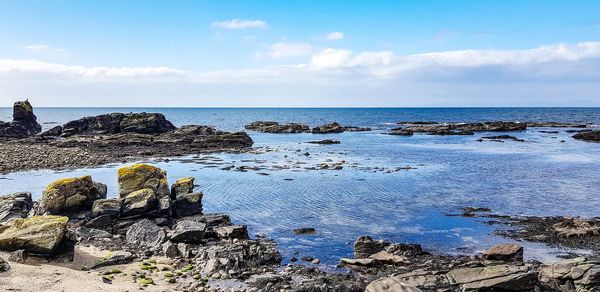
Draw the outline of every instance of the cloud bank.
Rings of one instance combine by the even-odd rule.
[[[35,60],[0,59],[0,106],[9,106],[15,99],[28,97],[44,106],[298,106],[558,106],[600,106],[600,42],[583,42],[575,44],[557,44],[522,50],[469,50],[437,52],[400,56],[388,51],[355,52],[344,49],[325,48],[305,57],[307,62],[243,70],[221,70],[205,72],[196,72],[166,67],[123,67],[79,66],[51,63]],[[311,54],[310,45],[281,43],[272,46],[269,55],[272,59]]]

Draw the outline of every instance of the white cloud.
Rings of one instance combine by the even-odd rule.
[[[205,72],[197,72],[168,67],[123,67],[75,66],[31,60],[0,59],[0,102],[12,97],[44,98],[46,106],[59,105],[98,105],[215,106],[444,106],[452,105],[463,106],[528,106],[543,105],[576,106],[600,106],[600,42],[584,42],[575,44],[558,44],[523,50],[472,50],[450,51],[398,56],[390,52],[354,52],[350,50],[328,48],[315,52],[306,63],[241,70],[220,70]],[[273,57],[283,57],[286,46],[274,46],[281,51],[273,50]],[[287,50],[298,53],[303,50]]]
[[[271,45],[267,54],[268,57],[274,59],[278,59],[282,58],[303,56],[309,54],[312,49],[311,45],[304,43],[293,43],[279,42]]]
[[[327,34],[325,38],[325,39],[330,40],[342,40],[344,38],[344,34],[341,32],[332,32],[328,34]]]
[[[260,20],[249,20],[235,19],[230,20],[222,21],[217,21],[213,22],[211,26],[214,28],[231,29],[240,29],[261,28],[266,28],[267,24],[266,21]]]
[[[50,47],[49,45],[37,44],[31,44],[33,45],[28,45],[24,46],[24,49],[30,51],[38,52],[45,51],[49,49],[50,49]]]

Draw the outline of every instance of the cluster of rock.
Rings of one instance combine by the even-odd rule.
[[[23,101],[18,101],[14,103],[13,110],[13,122],[6,122],[0,121],[0,138],[26,138],[37,134],[41,132],[42,127],[37,121],[37,117],[34,115],[32,105],[27,100]]]
[[[88,134],[92,135],[105,134],[130,133],[149,134],[157,134],[164,133],[175,130],[177,128],[160,113],[144,113],[113,113],[81,118],[77,120],[71,121],[62,126],[57,126],[43,133],[44,136],[59,136],[66,137],[76,135]]]
[[[572,136],[575,139],[587,141],[596,142],[600,142],[600,131],[581,131]]]
[[[312,128],[305,124],[293,123],[279,124],[278,122],[270,121],[256,121],[245,126],[246,129],[251,130],[268,133],[310,133],[317,134],[338,133],[347,132],[370,131],[372,128],[351,126],[343,126],[335,122]]]
[[[423,251],[419,245],[395,244],[383,240],[375,241],[368,237],[360,237],[355,242],[355,259],[341,259],[345,266],[363,273],[382,274],[386,275],[368,284],[365,291],[371,292],[396,291],[597,291],[600,286],[600,262],[579,258],[572,259],[550,264],[523,261],[523,247],[513,244],[503,244],[495,246],[485,251],[482,256],[460,256],[456,257],[432,255]]]
[[[475,132],[488,131],[499,132],[518,131],[522,131],[526,129],[527,125],[526,123],[495,121],[494,122],[474,123],[469,123],[429,124],[407,124],[403,127],[395,128],[388,134],[395,135],[411,135],[414,133],[426,133],[432,135],[474,135]]]

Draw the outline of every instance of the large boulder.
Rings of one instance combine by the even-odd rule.
[[[0,137],[15,138],[24,138],[35,135],[41,132],[42,126],[37,122],[37,118],[33,112],[33,108],[29,102],[26,100],[24,101],[18,101],[14,103],[13,110],[13,121],[9,123],[7,122],[0,122]]]
[[[112,113],[95,116],[82,118],[77,120],[71,121],[62,126],[61,133],[63,137],[68,137],[74,135],[85,135],[108,134],[127,133],[150,134],[157,134],[169,132],[175,130],[175,126],[170,122],[161,113],[130,113],[126,114],[120,113]]]
[[[143,219],[130,226],[126,234],[126,242],[131,245],[141,249],[145,248],[150,249],[156,249],[160,247],[165,240],[166,236],[165,232],[162,228],[157,225],[152,221],[147,219]]]
[[[203,209],[202,201],[203,195],[201,192],[194,192],[196,193],[182,194],[178,195],[175,200],[173,208],[175,213],[175,216],[180,217],[189,216],[202,213]]]
[[[157,209],[157,206],[155,193],[152,189],[148,188],[144,188],[130,193],[124,198],[121,207],[121,213],[123,217],[148,213]]]
[[[462,291],[532,291],[537,283],[537,274],[527,266],[505,265],[498,265],[494,266],[469,268],[461,268],[452,270],[448,272],[447,277],[452,285],[460,286]]]
[[[27,218],[13,220],[12,225],[0,227],[0,249],[12,251],[23,249],[27,252],[31,253],[50,254],[54,253],[61,242],[64,236],[68,221],[68,217],[62,216],[34,216]]]
[[[95,200],[100,199],[105,199],[107,192],[107,186],[101,183],[92,181],[91,175],[82,177],[61,179],[49,184],[43,192],[38,211],[38,215],[46,213],[53,214],[68,214],[79,211],[86,210],[90,210]]]
[[[33,205],[31,193],[26,192],[17,193],[8,195],[0,196],[0,224],[5,223],[13,218],[25,218],[31,209]]]
[[[173,242],[180,243],[200,243],[204,236],[206,229],[206,225],[205,223],[189,220],[182,220],[178,222],[168,234],[169,239]]]
[[[143,189],[151,189],[158,197],[169,196],[170,192],[168,186],[166,172],[156,167],[145,164],[135,164],[129,166],[123,167],[118,170],[118,177],[119,193],[121,198],[125,198],[129,193]]]
[[[92,214],[94,217],[98,217],[106,215],[115,218],[119,217],[121,210],[121,201],[117,199],[100,199],[93,202],[92,210]]]
[[[178,196],[176,195],[192,193],[194,188],[194,177],[185,177],[187,178],[182,178],[177,180],[171,187],[171,194],[172,198],[176,198]]]
[[[381,251],[387,246],[388,246],[392,243],[385,241],[378,240],[380,241],[374,241],[371,237],[367,236],[360,236],[355,240],[354,245],[354,258],[357,259],[367,258],[372,255]]]
[[[422,290],[413,286],[407,284],[397,277],[383,277],[372,282],[366,287],[365,292],[421,292]]]

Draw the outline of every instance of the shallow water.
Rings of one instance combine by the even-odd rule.
[[[225,130],[241,130],[244,124],[256,120],[267,120],[303,122],[313,125],[336,121],[349,125],[374,127],[376,131],[324,135],[302,134],[269,134],[250,132],[257,148],[256,153],[234,154],[225,153],[174,158],[169,161],[159,160],[150,162],[167,170],[171,182],[180,177],[195,176],[198,184],[197,190],[204,192],[204,208],[206,212],[223,212],[231,215],[234,221],[249,225],[251,235],[261,231],[276,239],[286,257],[308,255],[320,258],[324,265],[335,265],[339,257],[352,255],[352,241],[361,234],[396,241],[422,243],[427,250],[454,253],[473,253],[499,242],[509,241],[492,235],[496,226],[482,224],[478,219],[446,216],[446,212],[453,211],[465,206],[489,207],[499,214],[597,216],[600,208],[600,144],[574,140],[561,128],[559,134],[539,133],[544,128],[531,128],[526,131],[509,133],[527,142],[476,142],[478,138],[491,133],[479,133],[474,136],[440,136],[416,135],[409,137],[383,135],[396,121],[411,120],[472,121],[500,120],[581,122],[599,124],[600,109],[143,109],[162,112],[177,125],[188,124],[209,124]],[[109,184],[109,194],[116,194],[116,165],[66,171],[33,171],[0,175],[0,193],[31,191],[37,198],[48,183],[59,178],[89,174],[96,180]],[[80,116],[115,111],[140,111],[140,109],[36,109],[40,122],[51,121],[61,123]],[[526,257],[544,260],[551,260],[559,251],[538,244],[526,244]],[[316,235],[295,236],[291,230],[299,227],[314,227],[318,231]],[[343,162],[343,170],[315,170],[320,163]],[[336,139],[342,142],[336,145],[313,145],[304,142],[318,139]],[[221,170],[228,166],[244,166],[259,168],[245,171]],[[416,169],[404,170],[397,168],[411,166]],[[6,109],[0,115],[8,115]]]

